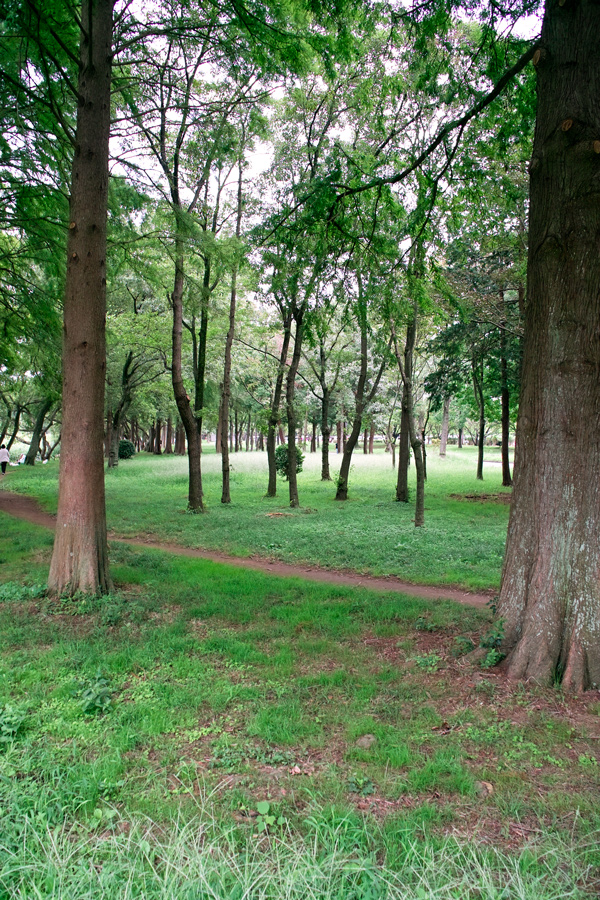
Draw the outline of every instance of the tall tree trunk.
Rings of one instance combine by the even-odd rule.
[[[408,387],[406,383],[403,383],[401,406],[401,419],[398,454],[398,468],[396,490],[396,501],[409,503],[408,472],[410,461],[410,449],[409,406]],[[407,333],[405,349],[405,358],[406,356],[406,349],[411,338],[412,323],[407,328]]]
[[[156,422],[155,431],[155,442],[153,452],[156,455],[162,455],[162,419],[158,418]]]
[[[42,436],[44,419],[46,415],[52,406],[52,400],[43,400],[41,404],[35,419],[33,431],[29,447],[25,458],[24,465],[33,466],[37,455],[39,451],[41,436]]]
[[[184,272],[183,239],[178,232],[175,239],[175,277],[172,298],[173,319],[172,338],[172,381],[174,396],[188,443],[188,508],[194,512],[203,512],[203,499],[201,469],[201,456],[199,434],[197,422],[188,397],[183,379],[182,360],[183,306]]]
[[[279,425],[279,412],[287,359],[291,334],[291,325],[292,319],[291,312],[286,311],[283,317],[283,337],[278,368],[269,415],[268,427],[266,444],[269,476],[266,496],[275,498],[277,489],[277,474],[275,460],[277,429]]]
[[[173,454],[173,429],[172,418],[170,415],[167,420],[167,425],[165,447],[165,453],[169,455]]]
[[[375,426],[374,423],[371,423],[369,435],[369,454],[372,455],[374,451]]]
[[[221,503],[226,504],[231,503],[230,488],[230,471],[229,452],[227,444],[227,424],[229,417],[229,411],[231,392],[231,355],[235,329],[235,323],[237,296],[237,283],[238,265],[234,262],[231,275],[231,280],[229,314],[229,322],[225,345],[223,381],[222,386],[219,424],[221,440],[220,449],[222,456],[222,490]],[[236,235],[239,239],[241,231],[241,223],[243,208],[243,169],[241,159],[238,169],[237,213],[236,218]]]
[[[81,0],[81,34],[75,150],[72,170],[63,330],[63,402],[58,509],[53,552],[48,581],[49,591],[54,594],[73,593],[78,591],[109,592],[111,585],[108,560],[105,503],[103,445],[104,394],[106,370],[105,335],[106,299],[106,231],[108,192],[108,159],[110,127],[113,0]]]
[[[329,422],[329,415],[330,393],[325,384],[323,387],[321,403],[321,432],[322,436],[321,449],[321,481],[331,481],[329,458],[329,445],[330,441],[331,429]]]
[[[449,411],[451,398],[448,396],[443,398],[441,435],[440,438],[440,449],[439,454],[441,458],[446,458],[447,444],[449,428]]]
[[[477,439],[478,452],[477,471],[476,476],[478,480],[483,480],[484,445],[485,439],[485,408],[483,390],[483,361],[472,360],[472,379],[475,398],[479,412],[479,417]]]
[[[368,429],[365,429],[363,435],[363,454],[366,455],[368,454]]]
[[[310,446],[310,453],[316,453],[317,445],[317,425],[316,421],[312,421],[312,428]]]
[[[458,438],[457,445],[458,449],[462,449],[463,447],[463,429],[461,426],[458,430]]]
[[[500,359],[501,381],[501,449],[502,471],[502,485],[506,487],[512,485],[509,456],[510,414],[510,395],[508,377],[507,344],[506,324],[503,320],[500,325]],[[502,301],[504,304],[504,292],[502,292]]]
[[[542,29],[538,74],[537,118],[531,167],[528,275],[521,399],[519,411],[513,493],[498,613],[503,620],[509,677],[549,683],[558,678],[566,689],[577,690],[600,686],[600,386],[600,202],[600,5],[592,0],[580,0],[576,3],[547,3]]]
[[[113,410],[109,407],[106,413],[106,425],[105,429],[104,452],[104,456],[110,459],[110,450],[113,439]]]
[[[300,361],[303,335],[303,323],[305,307],[303,303],[295,312],[293,317],[296,325],[292,358],[286,380],[286,407],[288,423],[288,474],[290,507],[299,508],[299,502],[296,466],[297,466],[296,429],[294,402],[295,390],[295,381]]]
[[[22,413],[22,407],[17,403],[15,414],[14,424],[12,433],[10,438],[7,444],[7,448],[9,452],[18,434],[19,430],[21,413]]]
[[[425,469],[423,457],[423,446],[418,434],[415,421],[414,410],[413,383],[413,367],[414,347],[416,342],[418,305],[415,300],[413,307],[413,318],[407,327],[406,340],[404,350],[403,361],[394,335],[394,344],[396,357],[405,390],[403,390],[403,415],[406,402],[406,417],[411,445],[415,459],[416,481],[415,528],[424,525],[424,497]]]

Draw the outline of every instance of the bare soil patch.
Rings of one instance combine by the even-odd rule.
[[[511,493],[505,492],[500,492],[498,493],[464,494],[449,494],[450,498],[455,500],[486,503],[487,502],[494,502],[506,505],[510,505],[511,497]]]

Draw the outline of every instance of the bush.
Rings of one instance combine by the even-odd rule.
[[[132,458],[135,454],[135,446],[132,441],[125,439],[119,441],[119,450],[118,455],[119,459],[128,459]]]
[[[275,455],[276,471],[287,480],[289,479],[288,456],[288,449],[287,445],[283,444],[276,448]],[[298,473],[302,471],[304,459],[304,453],[296,446],[296,472]]]

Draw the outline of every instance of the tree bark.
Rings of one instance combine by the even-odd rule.
[[[403,383],[401,406],[401,420],[398,453],[398,467],[396,491],[396,501],[409,503],[408,472],[410,461],[410,432],[408,419],[409,413],[409,401],[407,384]],[[409,343],[412,325],[407,326],[407,335],[405,349],[405,357],[406,355],[406,347]]]
[[[321,432],[322,436],[321,449],[321,481],[331,481],[329,457],[329,447],[331,431],[329,420],[329,415],[330,393],[327,387],[323,385],[321,404]]]
[[[547,684],[559,679],[565,688],[578,691],[600,685],[600,335],[600,202],[600,5],[592,0],[574,3],[547,3],[544,17],[538,73],[538,109],[531,168],[528,276],[521,400],[518,419],[514,485],[498,613],[504,623],[508,673],[511,678],[530,679]]]
[[[303,303],[294,313],[293,317],[296,325],[292,358],[288,371],[286,381],[286,404],[288,424],[288,467],[289,499],[290,507],[299,508],[299,502],[296,467],[297,463],[295,408],[294,410],[295,381],[300,361],[303,335],[303,324],[305,307]]]
[[[266,444],[269,475],[266,497],[275,497],[277,489],[277,474],[275,462],[275,455],[277,431],[279,424],[279,411],[291,334],[292,314],[286,310],[283,316],[283,337],[276,380],[270,409]]]
[[[111,585],[108,560],[105,503],[103,446],[104,395],[106,368],[105,337],[106,298],[106,231],[108,192],[108,159],[110,128],[113,0],[81,0],[81,34],[75,150],[72,171],[63,330],[63,408],[58,507],[54,546],[48,581],[49,591],[54,594],[73,593],[78,591],[109,592]]]
[[[226,425],[229,417],[229,409],[231,393],[231,354],[234,336],[237,296],[237,281],[238,267],[236,262],[232,267],[231,280],[229,314],[229,322],[225,345],[223,382],[222,387],[219,423],[221,441],[220,448],[222,456],[222,490],[221,503],[226,504],[231,503],[230,488],[230,469],[229,454],[226,437],[227,433]],[[236,237],[240,237],[243,206],[243,169],[242,162],[240,159],[238,171],[238,182],[236,228]]]
[[[165,452],[168,456],[173,454],[173,433],[172,418],[170,415],[167,420],[167,425],[165,447]]]
[[[25,465],[32,466],[35,464],[35,459],[39,451],[40,442],[43,430],[44,418],[52,406],[52,400],[43,400],[35,419],[33,431],[30,443],[24,463]]]
[[[441,458],[446,458],[447,444],[449,428],[449,416],[450,402],[451,398],[449,396],[443,398],[441,435],[440,440],[440,450],[439,454]]]
[[[502,485],[507,487],[512,485],[509,456],[510,414],[510,395],[508,377],[507,345],[506,322],[500,322],[500,361],[501,383],[501,450],[502,472]],[[502,294],[502,302],[504,302],[504,294]]]
[[[404,351],[404,364],[402,360],[399,348],[394,334],[394,344],[396,356],[405,391],[403,391],[403,415],[406,395],[406,415],[411,445],[415,459],[416,481],[415,528],[424,525],[424,496],[425,470],[422,443],[417,434],[414,412],[413,385],[413,360],[417,329],[417,303],[415,302],[413,308],[413,317],[407,328],[406,341]]]
[[[475,398],[479,412],[478,432],[477,439],[478,452],[477,471],[476,476],[478,480],[483,480],[484,443],[485,439],[485,408],[483,392],[483,361],[472,360],[472,379]]]
[[[172,297],[173,320],[172,337],[172,382],[175,399],[188,443],[188,508],[194,512],[203,512],[203,503],[200,442],[197,422],[184,386],[182,367],[183,300],[184,277],[183,258],[183,239],[178,233],[175,238],[175,276]]]

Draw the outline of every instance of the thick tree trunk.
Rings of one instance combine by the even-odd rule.
[[[170,415],[167,420],[167,425],[165,447],[165,453],[169,455],[173,455],[173,431],[172,418]]]
[[[276,380],[270,409],[266,444],[269,476],[266,496],[275,498],[277,489],[277,474],[275,462],[275,455],[277,431],[279,424],[279,411],[280,405],[291,333],[291,313],[286,312],[283,318],[283,337]]]
[[[547,3],[543,25],[538,70],[538,110],[531,167],[529,249],[522,389],[517,430],[515,480],[498,612],[504,624],[509,677],[549,683],[558,678],[568,690],[600,687],[600,330],[600,103],[600,4],[591,0],[574,3]]]
[[[295,390],[295,381],[300,361],[303,334],[304,304],[294,313],[294,319],[296,326],[292,359],[288,371],[286,381],[286,402],[288,425],[288,467],[289,499],[290,507],[299,508],[299,500],[296,469],[297,461],[296,439],[295,428],[296,428],[294,402]]]
[[[369,440],[369,453],[371,456],[374,452],[375,426],[373,422],[370,427]]]
[[[449,416],[450,402],[451,398],[449,396],[443,398],[442,417],[442,421],[440,441],[440,450],[439,454],[441,458],[446,458],[447,444],[449,428]]]
[[[105,346],[106,286],[106,222],[107,218],[113,12],[113,0],[81,0],[81,39],[75,150],[72,171],[63,332],[63,406],[58,508],[54,546],[48,581],[49,591],[54,594],[73,593],[79,591],[108,592],[111,586],[108,561],[105,504],[103,442],[104,394],[106,369]]]

